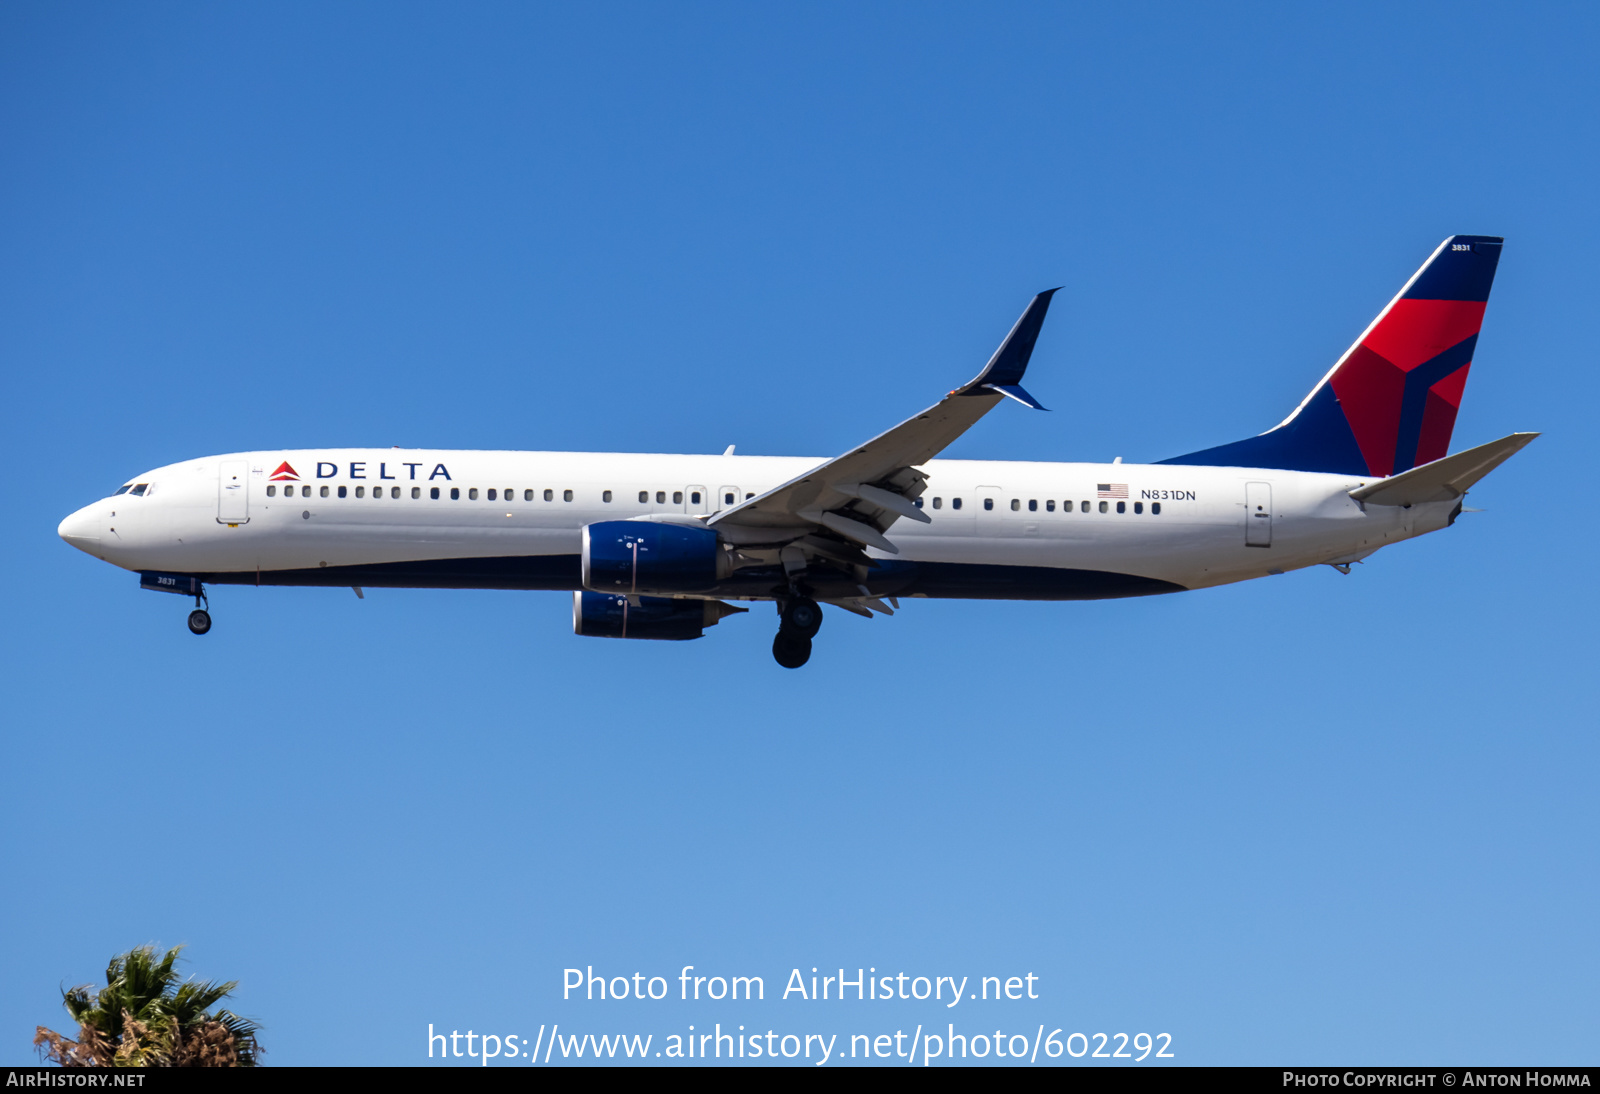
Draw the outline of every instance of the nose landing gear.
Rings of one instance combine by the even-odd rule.
[[[822,621],[822,607],[808,597],[796,595],[781,605],[780,628],[773,642],[773,657],[781,667],[797,669],[807,663],[812,651],[812,639],[820,628]]]
[[[209,600],[205,593],[203,584],[195,583],[195,609],[188,616],[187,623],[189,630],[197,636],[204,635],[211,629],[212,622],[209,613]]]
[[[194,609],[187,618],[188,629],[195,635],[203,635],[209,632],[212,622],[208,611],[209,605],[204,586],[197,576],[175,574],[153,571],[140,571],[140,588],[148,590],[165,592],[194,598]]]

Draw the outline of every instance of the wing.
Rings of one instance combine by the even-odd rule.
[[[914,504],[925,488],[926,476],[917,469],[952,443],[1006,396],[1041,411],[1043,407],[1020,386],[1053,294],[1055,288],[1036,295],[979,375],[926,410],[852,450],[709,520],[726,541],[745,551],[778,549],[786,571],[802,570],[814,556],[849,565],[870,565],[863,548],[871,547],[892,555],[899,551],[884,534],[900,516],[926,523],[931,520]]]

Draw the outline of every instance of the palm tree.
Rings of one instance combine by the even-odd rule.
[[[257,1024],[222,1008],[211,1014],[207,1010],[234,991],[237,981],[196,983],[192,978],[180,983],[174,967],[182,947],[174,947],[158,960],[155,946],[147,945],[113,957],[106,971],[106,987],[93,995],[91,984],[63,990],[63,1004],[79,1028],[77,1042],[39,1025],[33,1042],[47,1060],[68,1067],[115,1066],[255,1066],[261,1049],[257,1041]]]

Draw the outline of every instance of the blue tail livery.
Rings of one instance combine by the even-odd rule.
[[[1446,239],[1292,414],[1282,423],[1259,436],[1159,461],[1166,464],[1257,467],[1377,477],[1387,477],[1446,456],[1503,242],[1501,237],[1458,235]]]

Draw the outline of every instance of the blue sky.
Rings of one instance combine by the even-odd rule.
[[[193,973],[241,980],[235,1007],[263,1022],[267,1063],[426,1063],[426,1029],[680,1033],[693,1025],[873,1034],[950,1021],[1013,1031],[1168,1032],[1185,1063],[1594,1063],[1598,1020],[1593,570],[1596,14],[1588,5],[299,5],[11,4],[0,10],[0,348],[9,626],[3,628],[6,762],[0,772],[1,1061],[29,1063],[32,1026],[64,1022],[57,987],[95,979],[111,954],[148,941],[188,944]],[[1281,420],[1439,241],[1455,231],[1508,238],[1453,446],[1524,430],[1546,433],[1472,494],[1485,512],[1374,557],[1347,578],[1325,568],[1198,594],[1087,604],[918,603],[892,620],[830,617],[803,672],[773,665],[767,613],[732,618],[694,644],[626,643],[574,638],[565,594],[221,589],[210,637],[188,635],[182,606],[58,541],[56,522],[143,468],[240,449],[372,445],[834,455],[972,376],[1034,291],[1061,284],[1027,385],[1053,413],[1002,406],[948,452],[967,458],[1152,460],[1257,433]],[[927,1003],[809,1005],[773,998],[793,967],[1037,977],[1041,997],[955,1015]],[[767,978],[764,1004],[562,1002],[563,967],[675,977],[684,966]]]

